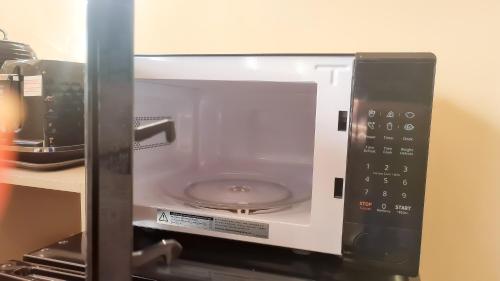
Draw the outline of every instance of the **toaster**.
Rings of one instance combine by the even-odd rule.
[[[23,167],[38,169],[52,169],[82,164],[84,152],[84,86],[84,64],[72,62],[45,60],[17,60],[15,61],[6,61],[1,69],[0,82],[6,93],[7,90],[19,100],[22,107],[20,121],[14,128],[14,139],[12,145],[2,148],[17,152],[17,159],[14,164]]]

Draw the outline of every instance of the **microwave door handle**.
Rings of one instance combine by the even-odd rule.
[[[132,254],[132,263],[134,267],[139,267],[155,260],[162,257],[162,261],[167,265],[171,264],[171,262],[178,258],[182,250],[182,245],[175,240],[171,239],[167,240],[163,239],[158,243],[141,250],[135,251]]]
[[[134,133],[135,141],[138,142],[143,141],[163,132],[165,133],[167,143],[171,143],[175,141],[176,135],[175,124],[173,120],[169,118],[135,128]]]

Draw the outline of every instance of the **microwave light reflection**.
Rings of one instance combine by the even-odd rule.
[[[257,58],[255,57],[245,57],[244,59],[244,63],[247,68],[254,70],[258,70],[259,68],[259,63]]]

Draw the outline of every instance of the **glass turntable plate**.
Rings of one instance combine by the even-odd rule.
[[[309,199],[311,190],[308,186],[307,182],[295,180],[292,178],[287,179],[283,178],[270,177],[259,173],[251,173],[228,172],[219,174],[205,175],[190,175],[176,176],[174,180],[169,180],[163,189],[165,195],[179,200],[188,205],[201,208],[207,208],[233,211],[239,213],[248,213],[265,210],[280,209],[288,207],[292,205]]]

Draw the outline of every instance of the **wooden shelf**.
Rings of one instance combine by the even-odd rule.
[[[82,194],[85,193],[85,167],[82,166],[56,171],[37,171],[15,168],[11,168],[5,171],[2,181],[4,183],[20,186],[24,186],[47,189],[63,191],[74,192]]]

